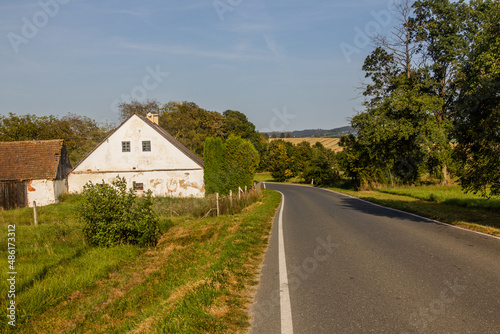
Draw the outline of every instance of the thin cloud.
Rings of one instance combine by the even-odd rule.
[[[235,26],[230,26],[227,30],[232,32],[247,33],[260,33],[267,32],[273,29],[272,25],[264,23],[251,23],[247,22],[245,23],[241,23]]]
[[[265,41],[268,48],[277,58],[281,58],[283,57],[283,53],[279,50],[280,48],[280,46],[278,45],[273,37],[267,34],[264,34],[263,36]]]
[[[127,49],[143,51],[154,53],[180,55],[208,58],[214,58],[220,60],[253,60],[268,61],[273,59],[268,56],[255,53],[251,54],[248,52],[249,48],[245,46],[244,49],[239,43],[233,48],[237,51],[230,51],[226,52],[222,51],[207,50],[203,50],[185,46],[177,45],[173,46],[169,46],[154,44],[124,43],[120,46]],[[245,52],[242,51],[243,48]]]

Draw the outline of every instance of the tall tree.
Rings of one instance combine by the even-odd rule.
[[[186,146],[199,156],[203,156],[203,146],[206,138],[211,137],[222,137],[223,116],[219,112],[208,111],[200,107],[195,103],[191,102],[169,102],[162,107],[159,120],[159,125],[165,129]]]
[[[392,182],[396,178],[398,182],[409,183],[417,182],[424,170],[434,172],[437,167],[445,167],[449,159],[450,149],[447,138],[448,123],[438,121],[433,112],[441,107],[443,97],[433,94],[433,81],[426,68],[421,68],[414,57],[419,48],[419,44],[414,35],[415,21],[410,15],[409,1],[403,1],[399,8],[400,24],[393,33],[395,41],[391,43],[389,39],[378,38],[379,46],[367,57],[363,66],[365,77],[371,80],[363,93],[367,99],[364,103],[366,110],[352,118],[352,126],[357,129],[358,137],[348,136],[340,142],[346,150],[345,160],[349,175],[355,177],[360,184]]]
[[[332,185],[336,178],[336,174],[335,174],[331,165],[323,151],[319,149],[314,149],[312,158],[308,166],[302,175],[307,183],[313,183],[316,185]]]
[[[224,122],[222,127],[225,137],[228,137],[232,134],[240,137],[246,139],[250,139],[251,135],[255,132],[255,125],[249,121],[246,115],[238,111],[232,110],[226,110],[223,114],[224,118]]]
[[[303,172],[306,170],[310,163],[313,156],[313,150],[310,143],[307,141],[303,141],[295,146],[294,149],[294,155],[296,159],[297,163],[297,171],[299,172]]]
[[[294,148],[292,143],[281,140],[272,140],[269,146],[269,151],[267,156],[268,162],[268,168],[273,178],[278,181],[284,181],[293,177],[297,175],[297,163],[296,158],[294,154]]]
[[[240,111],[230,110],[226,110],[223,114],[224,120],[223,118],[222,130],[224,138],[227,138],[232,135],[239,136],[244,139],[248,139],[259,153],[259,155],[263,155],[267,147],[267,139],[260,133],[256,129],[254,124],[248,120],[247,116]]]
[[[434,110],[434,114],[440,123],[444,119],[452,120],[457,92],[455,85],[455,81],[459,63],[468,47],[470,36],[466,31],[469,13],[468,5],[462,0],[458,1],[444,0],[422,0],[414,2],[415,14],[415,30],[418,41],[422,43],[424,47],[422,50],[424,63],[433,81],[431,93],[435,94],[443,100],[440,108]]]
[[[155,114],[159,114],[161,106],[161,104],[156,100],[149,99],[145,102],[141,102],[134,100],[128,103],[124,102],[118,105],[120,120],[123,121],[129,117],[134,114],[138,114],[144,116],[145,116],[149,113]]]
[[[469,53],[460,70],[458,83],[460,92],[457,109],[456,134],[458,141],[456,152],[462,164],[460,176],[462,185],[465,190],[479,193],[485,196],[500,195],[500,37],[500,4],[496,1],[473,1],[471,3],[479,30]]]
[[[416,24],[412,14],[413,11],[412,6],[413,0],[401,0],[400,2],[396,2],[393,4],[396,15],[396,23],[389,35],[382,35],[378,34],[374,36],[374,40],[377,46],[391,54],[393,60],[404,72],[408,78],[410,78],[415,55],[420,51],[420,45],[415,38],[415,28]]]

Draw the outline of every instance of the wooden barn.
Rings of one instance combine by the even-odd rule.
[[[6,210],[20,207],[33,206],[33,202],[36,201],[37,206],[41,206],[56,203],[59,196],[68,190],[67,174],[71,171],[71,166],[66,148],[63,140],[48,140],[40,141],[0,142],[0,210]]]

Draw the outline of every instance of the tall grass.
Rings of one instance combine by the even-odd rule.
[[[217,202],[215,193],[202,198],[173,198],[171,197],[157,198],[154,205],[154,210],[163,217],[178,217],[185,216],[199,218],[215,217],[217,214]],[[219,196],[219,214],[223,215],[228,214],[235,214],[239,213],[245,208],[262,198],[262,193],[251,189],[247,194],[241,194],[239,197],[237,193],[232,196]]]
[[[141,316],[154,311],[165,302],[160,300],[153,308],[141,309],[145,305],[150,305],[149,298],[157,298],[160,293],[183,286],[187,281],[201,279],[207,273],[193,274],[200,270],[207,270],[206,264],[219,260],[221,244],[212,243],[220,237],[232,238],[227,247],[234,245],[232,252],[239,247],[238,238],[231,234],[237,230],[234,226],[239,223],[230,216],[202,219],[216,214],[215,198],[209,196],[205,199],[188,199],[156,198],[155,211],[160,217],[160,231],[165,234],[171,229],[184,232],[170,236],[181,248],[192,247],[197,251],[190,250],[176,260],[166,263],[171,247],[165,240],[160,248],[142,248],[138,246],[122,245],[106,248],[99,247],[93,248],[86,244],[82,230],[83,226],[78,218],[77,207],[79,196],[62,197],[62,203],[38,208],[39,225],[34,227],[32,209],[28,208],[0,212],[0,227],[4,232],[0,233],[0,258],[7,264],[7,225],[16,224],[16,288],[17,326],[14,330],[4,321],[0,322],[0,332],[11,332],[30,333],[59,331],[58,326],[66,326],[58,322],[61,313],[67,316],[66,325],[78,320],[81,326],[91,323],[84,332],[99,332],[101,326],[92,327],[96,320],[101,320],[100,311],[106,309],[108,317],[127,318],[121,311],[130,307],[134,307],[134,314]],[[219,204],[222,214],[253,211],[245,208],[257,202],[262,204],[263,194],[252,192],[241,200],[222,198]],[[67,304],[81,299],[84,294],[89,300],[84,318],[75,319],[74,315],[83,307],[77,302],[74,309],[66,308]],[[0,308],[7,310],[7,285],[3,283],[0,287]],[[248,228],[253,229],[252,224],[261,219],[269,219],[269,212],[262,217],[252,218]],[[44,322],[44,314],[53,314],[57,320]],[[202,249],[204,254],[198,253],[197,246],[210,240]],[[7,270],[1,270],[0,279],[6,281]],[[146,277],[151,277],[146,286],[135,287],[143,282]],[[226,324],[219,328],[227,328],[227,319],[213,321]],[[250,256],[237,253],[228,255],[227,262],[230,256]],[[240,310],[244,308],[240,304],[237,313],[244,318]],[[165,273],[157,273],[165,265]],[[188,217],[196,217],[197,221],[190,221]],[[174,314],[177,319],[182,319],[181,315]],[[126,299],[119,297],[129,293]],[[122,328],[126,332],[126,327],[137,320]],[[227,230],[219,231],[223,227]]]
[[[91,287],[100,279],[106,276],[125,262],[135,258],[142,250],[128,246],[122,246],[111,248],[91,248],[85,243],[82,231],[82,227],[77,218],[75,198],[69,199],[61,203],[38,208],[40,226],[33,226],[32,221],[32,209],[27,208],[9,211],[0,212],[0,228],[6,232],[7,225],[16,224],[16,257],[15,266],[18,273],[16,277],[16,290],[17,324],[22,326],[26,321],[41,314],[51,307],[58,304],[69,296],[74,291]],[[7,233],[0,233],[0,258],[7,260]],[[7,296],[7,286],[2,284],[0,290],[0,307],[6,310],[8,301]],[[8,270],[1,270],[0,279],[5,282]],[[4,320],[0,325],[0,329],[6,330],[7,325]]]

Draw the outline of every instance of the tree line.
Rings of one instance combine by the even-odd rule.
[[[344,148],[344,164],[347,175],[361,185],[388,184],[415,184],[430,174],[445,184],[450,182],[450,173],[458,176],[464,189],[487,196],[500,195],[500,2],[487,0],[456,1],[442,0],[426,0],[416,1],[404,0],[396,5],[398,23],[388,36],[375,36],[376,47],[366,59],[362,67],[367,81],[362,88],[364,98],[364,110],[352,118],[351,124],[357,131],[357,136],[351,135],[342,138],[341,144]]]
[[[191,102],[179,102],[171,101],[163,105],[154,99],[142,103],[134,100],[130,103],[122,103],[119,107],[122,121],[134,113],[145,115],[149,113],[159,114],[159,125],[165,129],[192,151],[204,158],[205,166],[205,184],[207,193],[217,192],[225,195],[231,190],[237,190],[239,186],[251,185],[255,171],[270,171],[275,180],[284,181],[299,176],[310,184],[314,179],[315,184],[332,184],[339,179],[339,174],[333,170],[337,165],[335,152],[318,143],[312,146],[307,141],[296,145],[280,140],[269,140],[267,134],[263,134],[257,131],[254,124],[241,112],[234,110],[227,110],[222,113],[206,110]]]
[[[255,171],[270,171],[276,180],[283,181],[299,176],[303,178],[309,183],[313,180],[315,184],[332,184],[339,174],[332,169],[336,164],[335,153],[319,143],[312,146],[305,141],[296,146],[281,140],[269,140],[266,135],[256,131],[255,126],[243,113],[235,110],[227,110],[222,113],[207,110],[192,102],[178,102],[172,101],[162,104],[154,99],[143,102],[134,101],[127,103],[122,103],[119,107],[120,120],[123,121],[133,114],[139,114],[145,116],[150,112],[159,115],[159,125],[171,134],[205,161],[205,180],[207,193],[217,192],[225,194],[240,187],[251,186]],[[0,116],[0,141],[64,139],[69,153],[73,167],[93,149],[114,129],[114,125],[100,124],[86,116],[68,115],[63,117],[26,115],[20,116],[11,113],[7,116]]]
[[[261,159],[260,170],[270,172],[274,180],[282,182],[297,177],[302,178],[307,183],[313,183],[317,185],[332,185],[340,180],[339,171],[339,159],[337,154],[333,150],[325,148],[319,141],[313,145],[306,141],[304,141],[296,145],[280,139],[276,139],[269,142],[267,149]]]
[[[129,103],[122,103],[119,107],[120,120],[123,121],[134,113],[145,116],[151,112],[159,115],[159,125],[166,130],[187,147],[199,156],[203,158],[203,149],[206,138],[219,138],[226,140],[232,135],[249,140],[256,149],[261,153],[265,148],[267,138],[255,130],[255,125],[249,121],[245,115],[239,111],[227,110],[221,114],[215,111],[209,111],[200,107],[195,102],[179,102],[171,101],[163,105],[154,99],[143,102],[133,101]],[[64,139],[70,156],[70,160],[73,166],[83,158],[111,132],[117,126],[113,124],[100,124],[89,117],[70,114],[60,117],[52,115],[48,116],[37,116],[32,114],[20,115],[10,113],[6,116],[0,115],[0,141],[15,141]]]
[[[0,115],[0,141],[16,141],[41,140],[64,139],[72,166],[74,166],[103,140],[114,127],[109,124],[99,124],[94,120],[88,117],[70,114],[60,118],[53,116],[38,116],[30,114],[24,115],[17,115],[10,112],[8,116],[4,116]]]

